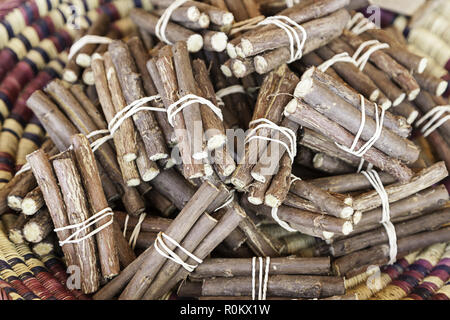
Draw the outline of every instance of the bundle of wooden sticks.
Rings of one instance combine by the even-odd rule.
[[[137,9],[127,0],[116,0],[91,15],[92,23],[76,33],[64,68],[50,65],[55,71],[22,97],[29,113],[41,127],[42,145],[20,150],[22,161],[0,189],[0,260],[11,267],[0,271],[0,280],[6,284],[0,293],[15,299],[81,298],[106,299],[167,299],[171,297],[206,299],[381,299],[387,297],[449,299],[444,285],[450,275],[435,270],[447,262],[450,227],[449,195],[446,187],[450,165],[448,118],[447,82],[429,70],[428,59],[407,47],[402,36],[390,29],[382,29],[359,13],[349,10],[350,0],[285,1],[231,0],[190,1],[142,0]],[[10,259],[14,256],[30,268],[37,262],[59,289],[54,291],[40,274],[33,274],[31,284]],[[425,295],[401,282],[420,262],[426,265],[415,278],[434,282]],[[63,259],[65,268],[79,274],[79,287],[59,288],[65,280],[56,257]],[[7,145],[8,135],[1,133],[0,146]]]

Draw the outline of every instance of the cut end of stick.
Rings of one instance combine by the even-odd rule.
[[[45,243],[38,243],[34,246],[33,247],[33,252],[37,254],[39,256],[44,256],[52,252],[54,248],[54,247],[52,244],[43,242]]]
[[[209,163],[205,163],[203,168],[205,177],[209,177],[213,175],[214,173],[214,171],[212,167]]]
[[[187,10],[187,17],[190,21],[195,22],[199,20],[201,13],[199,9],[195,6],[190,6]]]
[[[204,151],[195,152],[192,156],[193,159],[198,160],[202,160],[207,158],[208,157],[208,153],[205,149]]]
[[[424,57],[423,57],[419,63],[418,67],[417,68],[417,72],[420,74],[424,72],[428,64],[428,59]]]
[[[329,240],[333,238],[334,237],[334,233],[332,232],[324,231],[323,233],[323,237],[325,240]]]
[[[234,164],[229,164],[231,165],[227,165],[223,171],[223,175],[226,177],[230,176],[235,170],[236,169],[236,165]]]
[[[233,23],[234,19],[234,17],[232,13],[228,12],[228,13],[223,14],[222,19],[222,24],[223,26],[230,25]]]
[[[205,29],[208,28],[210,24],[210,20],[209,16],[203,13],[202,13],[199,18],[198,20],[198,24],[201,28]]]
[[[241,78],[245,75],[246,71],[246,67],[244,63],[239,60],[235,60],[232,66],[233,73],[236,77]]]
[[[420,92],[420,88],[419,88],[412,90],[408,95],[408,100],[411,101],[415,100],[418,95]]]
[[[251,175],[256,181],[264,183],[266,182],[266,178],[263,176],[265,175],[263,175],[258,172],[251,171]]]
[[[127,186],[131,187],[138,186],[140,183],[140,179],[134,178],[132,179],[130,179],[126,181]]]
[[[79,53],[76,58],[76,63],[80,66],[84,68],[86,68],[90,66],[91,62],[91,56],[85,53]]]
[[[194,34],[189,37],[187,41],[187,47],[189,52],[197,52],[201,50],[203,46],[203,40],[202,36],[198,34]]]
[[[436,96],[441,96],[446,91],[448,86],[448,82],[446,81],[441,81],[437,87],[436,92]]]
[[[380,106],[383,110],[388,110],[392,105],[392,104],[391,100],[388,99],[384,101]]]
[[[232,59],[237,57],[237,55],[235,47],[232,43],[227,43],[226,50],[229,57],[232,58]]]
[[[313,83],[312,77],[311,77],[313,69],[308,69],[303,75],[301,79],[298,83],[296,87],[294,92],[294,96],[301,98],[307,95],[311,90]]]
[[[88,71],[83,72],[82,78],[84,83],[87,85],[94,85],[95,83],[94,75],[92,70],[88,69],[87,69]]]
[[[244,190],[246,186],[243,182],[242,180],[235,178],[232,177],[231,179],[231,183],[239,190]]]
[[[148,158],[152,161],[157,161],[159,160],[168,158],[168,154],[164,153],[157,153]]]
[[[22,202],[22,207],[21,205],[22,212],[26,215],[32,215],[36,213],[40,208],[40,206],[38,206],[35,200],[25,198]]]
[[[240,46],[242,50],[244,57],[249,56],[250,56],[253,51],[253,46],[251,42],[247,39],[246,40],[245,38],[241,40]]]
[[[176,163],[175,159],[171,158],[169,158],[164,167],[164,169],[169,169],[173,167],[173,165],[174,167]]]
[[[323,154],[319,153],[315,155],[314,154],[313,160],[313,164],[314,168],[319,169],[322,167],[323,161]]]
[[[292,99],[286,106],[284,110],[284,114],[285,116],[291,114],[295,112],[298,104],[296,99]]]
[[[224,65],[223,64],[220,68],[223,74],[227,77],[232,77],[232,75],[233,75],[231,70],[228,66]]]
[[[77,81],[78,77],[75,72],[74,72],[71,70],[65,70],[63,74],[63,79],[68,82],[73,83],[75,83]]]
[[[376,102],[376,101],[378,98],[380,93],[379,89],[377,89],[373,91],[370,95],[369,100],[372,101]]]
[[[281,201],[272,195],[270,194],[269,194],[265,196],[265,200],[264,200],[266,205],[272,208],[279,207],[281,205]]]
[[[415,110],[408,116],[407,121],[408,124],[412,124],[417,118],[419,114],[418,111]]]
[[[344,219],[346,219],[352,216],[354,211],[353,208],[349,207],[345,207],[340,213],[340,217]]]
[[[153,180],[159,173],[160,172],[159,170],[155,168],[151,168],[141,175],[142,180],[146,182]]]
[[[134,161],[137,157],[136,153],[128,153],[123,155],[123,159],[125,162],[129,162]]]
[[[41,232],[41,230],[38,224],[33,222],[29,222],[24,226],[23,230],[23,234],[26,240],[30,242],[35,243],[39,242],[43,240],[43,236]]]
[[[248,196],[248,200],[251,204],[256,205],[261,205],[263,203],[263,199],[261,198],[256,197]]]
[[[254,61],[255,69],[258,74],[262,74],[266,73],[268,66],[267,62],[265,58],[261,56],[256,56],[254,59]]]
[[[208,150],[214,150],[221,147],[225,144],[227,139],[226,136],[221,134],[222,135],[215,135],[208,139],[207,146]]]
[[[342,232],[345,236],[346,235],[350,234],[353,230],[353,226],[352,222],[348,221],[347,221],[343,224],[342,228]]]
[[[226,34],[222,32],[219,32],[213,35],[211,41],[213,49],[217,52],[221,52],[225,50],[227,46],[228,38]]]
[[[20,211],[22,208],[22,206],[23,198],[17,196],[11,195],[10,194],[7,198],[7,201],[8,207],[16,211]]]
[[[361,221],[362,217],[362,212],[360,211],[355,211],[353,214],[352,220],[354,225],[360,224],[358,223]]]
[[[401,94],[392,102],[392,106],[394,107],[398,105],[403,102],[406,97],[406,95],[407,94],[403,93]]]

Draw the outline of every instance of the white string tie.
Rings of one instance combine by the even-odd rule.
[[[252,121],[248,124],[251,125],[261,123],[254,128],[250,130],[249,134],[245,137],[244,143],[248,143],[252,140],[256,139],[274,142],[283,145],[291,160],[292,164],[297,153],[296,139],[296,135],[294,131],[288,128],[280,126],[269,120],[264,118],[260,118]],[[271,130],[275,130],[286,136],[289,142],[289,145],[279,139],[256,135],[257,131],[264,128],[267,128]]]
[[[379,195],[382,203],[382,218],[380,222],[384,227],[386,231],[388,236],[389,246],[389,257],[390,259],[389,264],[393,264],[396,260],[397,252],[398,251],[397,244],[397,238],[396,231],[394,226],[390,220],[390,209],[388,195],[378,174],[374,169],[369,171],[363,171],[361,172],[368,180],[374,188]]]
[[[223,121],[223,117],[221,109],[216,106],[209,100],[199,96],[192,94],[187,94],[181,98],[177,101],[173,103],[167,108],[168,122],[173,126],[174,126],[173,122],[174,116],[185,108],[193,104],[198,103],[205,105],[211,109],[219,118],[219,119]]]
[[[82,48],[86,45],[89,44],[108,44],[112,42],[113,40],[107,37],[95,35],[85,35],[75,42],[71,47],[68,56],[68,60],[71,60],[74,55]]]
[[[359,68],[362,72],[363,71],[365,66],[369,60],[370,56],[375,52],[379,50],[389,48],[389,44],[385,43],[382,43],[377,40],[369,40],[362,43],[361,44],[355,52],[353,56],[353,58],[356,62],[356,64]],[[369,47],[369,49],[363,54],[362,55],[362,51],[367,47]]]
[[[365,102],[364,97],[360,94],[361,100],[361,123],[358,131],[350,148],[335,142],[338,147],[343,150],[358,157],[363,157],[364,155],[373,145],[380,137],[382,132],[384,119],[385,111],[386,110],[382,109],[380,117],[377,104],[375,104],[375,115],[376,127],[375,131],[373,135],[359,150],[355,151],[356,146],[363,131],[365,124]]]
[[[129,240],[129,244],[134,251],[134,249],[135,247],[140,233],[142,224],[145,219],[147,214],[145,213],[141,213],[139,217],[138,221],[131,235]],[[128,217],[130,215],[127,215],[127,219]],[[125,231],[127,229],[124,229],[124,233]]]
[[[286,16],[271,16],[257,24],[260,25],[268,25],[272,24],[282,29],[287,35],[289,40],[290,56],[290,60],[287,62],[290,63],[301,58],[303,53],[303,49],[307,36],[306,30],[300,25],[288,17]],[[301,40],[295,28],[297,28],[302,34],[302,38]]]
[[[15,175],[16,176],[21,174],[25,172],[30,170],[31,168],[28,162],[26,162],[21,168],[21,169],[16,172]]]
[[[107,207],[84,221],[83,222],[54,229],[55,232],[66,230],[77,229],[75,232],[63,241],[59,241],[59,245],[62,246],[69,243],[78,243],[87,239],[91,237],[101,231],[113,223],[113,212],[111,208]],[[111,216],[110,220],[101,226],[95,229],[86,235],[80,238],[77,237],[82,232],[86,230],[94,224],[109,216]]]
[[[294,229],[286,222],[282,220],[278,217],[278,207],[273,207],[271,211],[271,215],[272,217],[281,227],[290,232],[296,232],[299,230]],[[291,174],[290,186],[296,181],[302,180],[301,178],[294,176],[296,175]]]
[[[166,109],[162,108],[152,107],[144,105],[150,102],[160,100],[160,95],[151,96],[142,98],[134,101],[118,112],[116,114],[111,120],[108,124],[108,129],[95,130],[87,135],[88,140],[94,136],[102,134],[107,134],[107,135],[91,143],[91,147],[93,152],[94,152],[103,144],[107,141],[113,138],[114,134],[119,128],[125,120],[131,117],[135,114],[141,111],[149,111],[166,112]]]
[[[159,39],[167,44],[172,45],[174,44],[166,38],[166,29],[169,22],[171,16],[175,9],[176,9],[181,6],[189,0],[175,0],[170,4],[160,17],[155,27],[155,34],[158,38]]]
[[[241,93],[246,94],[245,88],[241,85],[234,85],[227,87],[219,90],[219,91],[216,92],[216,97],[218,104],[218,105],[223,107],[225,105],[222,99],[225,96],[237,93]]]
[[[267,289],[268,285],[268,279],[270,268],[270,257],[265,258],[266,261],[264,273],[264,279],[263,276],[263,257],[258,257],[259,265],[259,275],[258,273],[259,278],[258,295],[258,300],[266,300]],[[252,300],[256,300],[256,257],[252,257]]]
[[[357,12],[348,22],[346,26],[347,31],[348,30],[352,29],[353,26],[361,19],[365,18],[363,14],[361,12]]]
[[[370,29],[378,29],[377,25],[372,22],[368,19],[364,17],[365,16],[361,13],[356,13],[348,23],[346,27],[346,28],[357,35],[358,35]]]
[[[235,189],[233,189],[230,193],[229,195],[222,205],[215,209],[214,212],[216,212],[232,203],[234,201],[234,197]]]
[[[443,106],[437,106],[433,108],[424,115],[421,119],[416,122],[416,126],[419,126],[423,123],[428,119],[431,118],[421,129],[421,131],[425,137],[426,137],[440,126],[450,119],[450,114],[447,114],[445,117],[441,118],[445,113],[450,112],[450,105]]]
[[[197,257],[184,248],[177,242],[172,238],[163,232],[160,232],[157,237],[154,243],[154,247],[157,252],[168,259],[169,259],[180,265],[184,268],[189,272],[194,271],[197,266],[203,262],[203,260]],[[184,261],[173,251],[163,242],[163,237],[169,241],[177,247],[187,255],[198,263],[197,265],[193,265],[189,264]],[[162,249],[159,248],[159,245],[161,245]]]
[[[333,56],[333,57],[327,60],[317,67],[320,71],[324,72],[330,67],[336,63],[339,62],[349,62],[357,66],[357,64],[354,58],[350,56],[347,52],[343,52]]]

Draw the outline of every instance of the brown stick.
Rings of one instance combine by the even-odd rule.
[[[414,77],[420,86],[422,90],[425,90],[432,94],[432,95],[439,96],[446,92],[448,86],[448,82],[439,78],[436,77],[431,74],[430,74],[426,72],[420,74],[415,72]]]
[[[77,171],[75,161],[72,160],[70,153],[63,154],[57,159],[53,160],[53,167],[63,194],[67,212],[67,218],[71,225],[77,224],[86,221],[89,217],[88,205],[84,196],[84,192],[79,174]],[[75,251],[80,260],[81,280],[82,289],[84,293],[92,293],[98,290],[100,282],[100,277],[99,277],[94,239],[91,237],[74,244]],[[92,230],[91,226],[78,234],[80,238],[89,234]]]
[[[205,182],[187,204],[172,223],[165,233],[176,241],[179,242],[186,236],[198,218],[219,193],[218,189],[208,182]],[[144,253],[145,257],[137,273],[133,272],[134,276],[120,296],[120,299],[138,299],[144,294],[162,266],[166,259],[162,256],[152,247]],[[166,244],[172,250],[176,248],[173,244]],[[145,282],[141,281],[145,278]]]
[[[166,231],[168,227],[169,227],[173,220],[171,219],[164,218],[153,216],[147,215],[141,224],[141,231],[157,233],[161,231]],[[127,214],[119,211],[115,211],[115,218],[119,225],[122,230],[125,224],[125,221]],[[127,226],[127,230],[133,230],[137,224],[140,218],[134,217],[129,217],[128,225]]]
[[[117,221],[113,221],[113,229],[115,241],[116,244],[119,261],[122,269],[124,269],[136,259],[136,256],[123,235],[123,234]]]
[[[109,46],[109,52],[113,63],[115,67],[125,100],[129,104],[145,96],[141,80],[138,78],[136,65],[126,44],[121,41],[113,41]],[[152,161],[163,159],[168,157],[168,153],[164,138],[153,113],[146,111],[141,111],[133,115],[133,120],[141,136],[146,147],[147,154]]]
[[[361,113],[351,105],[342,99],[337,99],[332,92],[313,79],[312,75],[315,71],[313,67],[303,74],[302,78],[295,90],[295,96],[301,98],[307,103],[325,116],[341,125],[355,135],[359,130],[361,119]],[[414,143],[404,138],[402,138],[390,131],[385,129],[374,144],[378,149],[391,156],[407,162],[416,162],[420,151]],[[366,120],[364,128],[361,134],[361,138],[366,141],[372,137],[376,129],[376,122],[371,118],[366,116]],[[338,106],[339,112],[331,111],[332,104]]]
[[[77,84],[70,87],[70,91],[82,106],[88,115],[92,118],[96,125],[100,129],[106,129],[107,125],[102,113],[98,110],[94,104],[88,97],[84,92],[83,86]]]
[[[390,203],[402,199],[431,186],[448,176],[448,172],[443,161],[442,161],[420,171],[407,183],[396,183],[385,187]],[[353,207],[355,210],[366,211],[381,206],[381,201],[377,192],[375,191],[370,191],[354,198]]]
[[[270,275],[303,274],[327,275],[330,269],[330,261],[329,257],[319,258],[308,258],[286,257],[280,258],[273,258],[270,260],[269,271]],[[252,268],[252,264],[251,259],[232,259],[210,258],[198,266],[195,271],[189,276],[192,278],[228,277],[245,276],[251,276]]]
[[[20,211],[22,202],[27,193],[36,187],[37,185],[36,181],[33,175],[26,175],[15,184],[12,188],[7,197],[7,201],[9,208],[10,208],[16,211]]]
[[[313,298],[326,297],[345,294],[345,290],[343,278],[322,276],[305,276],[283,275],[269,275],[267,287],[267,296],[303,298]],[[224,295],[233,296],[252,296],[252,276],[249,277],[220,278],[210,279],[204,279],[201,288],[201,295],[210,296],[220,296]],[[183,285],[178,292],[179,296],[183,296]],[[256,285],[256,292],[258,292],[258,285]]]
[[[115,70],[112,65],[110,57],[105,54],[106,61],[98,55],[94,56],[92,63],[92,67],[95,79],[95,84],[103,112],[108,123],[110,123],[116,113],[124,108],[126,104],[122,94]],[[133,124],[131,119],[126,119],[115,133],[113,137],[116,148],[117,156],[129,162],[135,159],[137,154],[136,139],[136,135]],[[109,66],[105,66],[107,62]]]
[[[32,215],[36,213],[45,203],[40,187],[36,187],[31,191],[27,193],[22,202],[21,207],[22,212],[26,215]]]
[[[331,121],[304,103],[292,99],[285,109],[285,113],[291,120],[295,121],[304,126],[317,131],[326,136],[332,137],[337,142],[349,147],[352,143],[354,139],[354,136],[337,124]],[[413,174],[411,170],[405,166],[399,161],[388,157],[383,153],[374,148],[371,148],[364,154],[363,159],[373,164],[382,170],[386,171],[401,181],[406,181],[410,180]],[[359,148],[362,146],[362,142],[359,142],[356,147]]]
[[[174,43],[180,41],[186,41],[189,52],[197,52],[202,49],[203,45],[203,40],[202,36],[188,29],[174,23],[168,22],[166,30],[166,36],[168,40]],[[133,21],[137,25],[144,30],[152,34],[152,35],[156,35],[155,30],[156,25],[158,21],[159,17],[150,13],[149,13],[142,9],[133,9],[130,13],[130,17]]]
[[[267,206],[274,207],[278,207],[282,204],[286,197],[289,191],[291,183],[291,176],[292,164],[290,158],[286,152],[280,160],[280,167],[277,173],[273,178],[269,187],[265,194],[264,202]]]
[[[55,228],[60,228],[69,225],[69,223],[66,212],[65,204],[54,173],[47,156],[47,155],[40,149],[27,156],[27,160],[30,165],[37,182],[41,190],[53,222]],[[79,261],[73,245],[69,243],[63,246],[62,249],[68,265],[79,265]],[[63,230],[56,233],[60,241],[62,241],[69,237],[71,233],[67,230]]]
[[[370,183],[365,176],[359,173],[349,174],[336,176],[326,177],[309,180],[307,182],[327,191],[339,193],[346,193],[355,191],[366,190],[372,187]],[[381,172],[379,176],[384,186],[395,182],[395,179],[391,176],[385,173]]]
[[[7,229],[6,230],[8,234],[8,237],[10,241],[16,244],[20,244],[25,242],[24,236],[23,233],[23,228],[25,224],[29,219],[30,218],[22,214],[17,215],[13,219],[11,216],[7,215],[4,220],[6,221],[6,225]]]
[[[388,74],[407,94],[409,101],[414,100],[420,92],[420,88],[414,78],[409,72],[409,71],[399,64],[394,60],[387,54],[382,51],[376,51],[370,56],[370,60],[380,69]],[[361,37],[355,35],[348,31],[344,31],[342,38],[347,42],[356,50],[364,41]]]

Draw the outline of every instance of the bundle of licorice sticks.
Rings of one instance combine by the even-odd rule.
[[[285,1],[231,0],[189,1],[179,0],[47,2],[33,0],[3,17],[0,30],[3,49],[0,53],[2,130],[0,134],[1,177],[0,196],[0,299],[256,299],[448,299],[449,196],[445,183],[450,162],[447,83],[429,67],[430,59],[406,45],[406,40],[391,28],[383,29],[359,12],[350,0]]]

